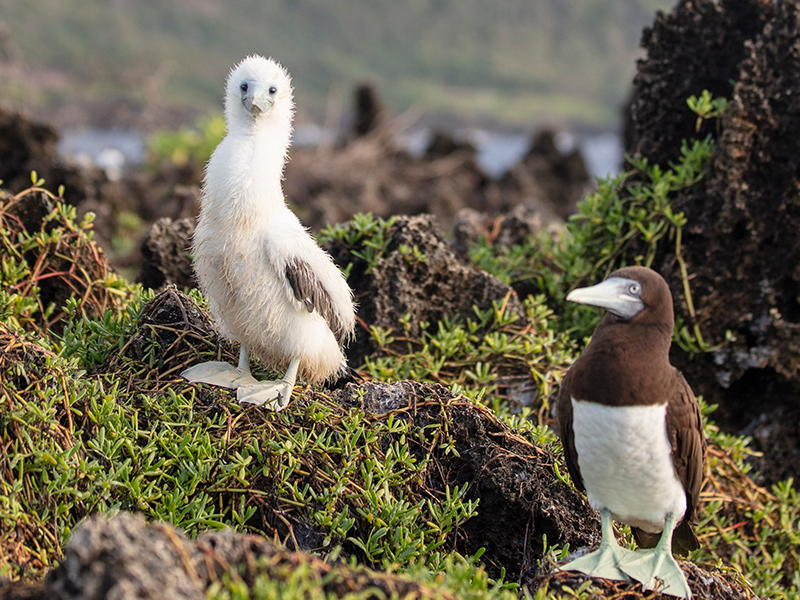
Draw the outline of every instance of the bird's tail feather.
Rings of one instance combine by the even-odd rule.
[[[364,382],[364,379],[358,371],[347,365],[343,365],[343,367],[331,384],[329,389],[342,389],[349,383],[356,383],[356,384]]]

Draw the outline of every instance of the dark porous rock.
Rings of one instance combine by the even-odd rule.
[[[500,183],[505,193],[523,197],[523,203],[541,212],[548,222],[559,218],[563,219],[577,211],[577,204],[591,188],[591,179],[581,152],[577,149],[567,152],[560,151],[555,143],[556,132],[545,128],[533,137],[530,148],[522,160],[507,173]]]
[[[452,246],[455,252],[463,256],[467,255],[471,246],[483,236],[485,240],[495,246],[509,247],[526,243],[530,235],[535,234],[543,228],[542,213],[522,204],[516,206],[507,213],[493,218],[486,214],[468,208],[460,210],[454,221]]]
[[[455,396],[443,386],[409,381],[393,383],[370,382],[348,386],[336,394],[343,404],[377,412],[398,411],[397,418],[406,418],[418,429],[434,426],[446,427],[454,445],[454,453],[436,448],[433,465],[427,476],[426,487],[439,492],[468,484],[466,499],[479,501],[477,515],[466,521],[459,531],[455,547],[466,555],[472,555],[481,548],[487,550],[481,559],[491,577],[500,577],[503,570],[507,580],[529,582],[538,570],[537,561],[542,558],[545,535],[549,544],[569,545],[574,548],[600,543],[599,518],[582,496],[557,475],[554,466],[556,459],[550,448],[534,445],[511,429],[490,410]]]
[[[66,164],[58,152],[57,145],[59,137],[57,131],[47,124],[35,121],[20,113],[0,109],[0,179],[3,183],[3,188],[15,194],[32,186],[31,172],[36,171],[37,177],[44,180],[44,186],[49,190],[55,192],[63,185],[63,200],[69,204],[78,206],[87,200],[99,201],[104,196],[107,187],[111,184],[103,171],[95,169],[82,169]],[[97,223],[102,241],[106,239],[103,235],[103,222]],[[85,213],[80,212],[79,218]]]
[[[363,323],[416,339],[422,336],[421,322],[434,326],[442,319],[459,317],[466,318],[474,317],[473,305],[482,310],[492,309],[494,303],[505,306],[505,310],[524,318],[524,310],[514,290],[500,281],[497,277],[464,265],[458,258],[445,240],[432,215],[420,215],[412,217],[400,216],[394,221],[386,250],[371,271],[367,272],[366,264],[336,242],[329,243],[326,247],[340,266],[353,262],[349,283],[353,289],[358,306],[358,316]],[[356,339],[348,349],[348,359],[351,364],[361,364],[364,357],[381,351],[364,327],[357,327]],[[405,328],[401,321],[407,314],[410,318]]]
[[[146,523],[141,516],[122,513],[111,519],[101,516],[89,519],[77,528],[65,550],[64,561],[48,575],[43,585],[6,587],[0,580],[0,597],[4,600],[197,600],[204,599],[212,583],[231,577],[249,590],[255,586],[258,576],[273,582],[290,581],[298,569],[302,571],[307,583],[313,582],[325,597],[334,598],[350,594],[366,598],[437,598],[455,600],[454,596],[442,590],[436,590],[402,577],[343,565],[330,565],[310,554],[291,551],[257,535],[237,533],[229,529],[204,533],[192,542],[179,531],[164,523]]]
[[[755,457],[752,465],[757,472],[757,481],[768,484],[784,481],[791,477],[797,479],[800,469],[800,404],[780,406],[772,411],[763,413],[745,432],[757,442],[762,451],[761,456]]]
[[[499,225],[492,241],[495,246],[505,246],[507,247],[524,244],[530,235],[537,233],[542,227],[542,222],[541,213],[536,211],[529,207],[524,205],[518,205],[511,210],[506,214],[499,218]]]
[[[196,287],[196,282],[194,278],[190,253],[192,243],[191,238],[195,229],[194,219],[186,218],[173,221],[169,216],[158,220],[151,226],[140,248],[142,260],[137,281],[146,287],[156,289],[168,284],[173,284],[180,289],[184,289]]]
[[[14,199],[3,206],[4,217],[12,219],[15,223],[11,223],[12,231],[25,231],[32,234],[42,230],[47,216],[54,210],[55,204],[52,198],[44,192],[34,192]]]
[[[800,6],[794,2],[697,2],[681,2],[669,17],[660,17],[649,40],[648,57],[639,67],[640,96],[633,101],[632,114],[668,148],[678,149],[680,137],[692,136],[696,116],[682,113],[686,97],[662,94],[678,85],[675,78],[684,78],[680,94],[697,93],[711,85],[706,76],[718,64],[720,78],[734,80],[733,90],[727,83],[711,91],[729,96],[729,107],[719,121],[716,148],[703,181],[673,199],[672,211],[685,213],[682,254],[688,273],[696,319],[706,343],[723,346],[715,351],[692,355],[673,347],[673,361],[707,402],[721,405],[714,419],[729,429],[740,430],[762,414],[783,405],[796,407],[800,389],[800,193]],[[674,244],[663,244],[652,265],[670,282],[678,311],[693,325]],[[639,154],[657,163],[672,157],[660,145],[642,138],[637,147]],[[664,103],[663,110],[654,110],[656,96]],[[736,338],[725,344],[727,331]]]
[[[463,208],[455,216],[453,222],[453,236],[452,245],[453,249],[458,255],[466,257],[472,245],[479,241],[480,237],[486,233],[489,219],[488,215],[471,208]]]
[[[542,557],[545,535],[548,543],[575,548],[599,542],[599,519],[583,498],[555,474],[554,465],[556,459],[553,453],[535,446],[514,433],[487,410],[478,410],[466,404],[453,409],[449,425],[459,455],[442,456],[439,463],[449,480],[470,483],[468,497],[479,501],[479,514],[463,524],[464,552],[471,555],[481,548],[487,548],[483,560],[492,576],[499,577],[504,569],[510,580],[527,581],[538,570],[537,563]],[[418,412],[415,418],[420,426],[434,415]]]
[[[687,106],[686,101],[692,94],[699,97],[703,90],[709,90],[714,96],[731,97],[734,83],[739,79],[739,66],[748,53],[744,43],[759,34],[764,25],[766,3],[755,0],[681,0],[669,15],[658,11],[654,24],[644,30],[641,43],[648,56],[639,61],[632,97],[628,112],[630,118],[626,132],[626,149],[627,153],[645,155],[653,162],[664,165],[679,158],[682,140],[695,137],[696,116]],[[714,132],[714,122],[705,122],[699,136]]]
[[[375,87],[369,84],[364,83],[357,86],[354,91],[354,107],[353,122],[350,131],[349,137],[356,138],[365,136],[369,133],[377,128],[385,118],[384,109],[378,93]]]
[[[21,114],[0,109],[0,177],[4,187],[14,192],[18,192],[31,186],[30,172],[35,169],[40,177],[50,169],[52,165],[59,162],[57,148],[58,135],[52,127],[33,121]]]
[[[199,553],[181,533],[166,525],[147,525],[142,517],[123,513],[111,520],[102,516],[89,519],[75,531],[65,551],[64,561],[47,577],[45,597],[55,600],[159,600],[169,598],[177,600],[205,599],[205,587],[192,566],[193,556]]]
[[[441,130],[435,130],[427,147],[425,153],[426,158],[432,158],[448,156],[457,152],[465,152],[473,156],[477,153],[476,147],[469,141],[458,139],[450,132]]]

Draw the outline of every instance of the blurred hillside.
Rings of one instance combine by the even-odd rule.
[[[300,117],[319,120],[348,100],[353,83],[368,81],[376,84],[389,107],[398,113],[411,107],[433,117],[512,125],[544,123],[594,127],[614,127],[635,68],[641,29],[652,22],[656,9],[669,10],[673,0],[404,0],[291,0],[222,2],[211,0],[166,0],[146,3],[127,0],[0,0],[0,101],[41,114],[45,112],[59,124],[175,125],[201,114],[219,110],[223,79],[232,65],[250,52],[271,55],[285,64],[295,79]]]

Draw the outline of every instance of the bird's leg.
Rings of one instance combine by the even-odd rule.
[[[633,579],[641,582],[644,589],[651,590],[656,589],[660,592],[689,600],[693,596],[684,575],[672,554],[672,535],[678,519],[673,513],[666,514],[664,529],[658,543],[655,548],[640,550],[620,561],[619,568]]]
[[[618,568],[618,563],[627,555],[633,552],[621,547],[617,542],[614,535],[611,512],[605,508],[600,511],[602,539],[598,549],[574,560],[560,567],[565,570],[579,571],[591,576],[623,581],[629,581],[630,577]]]
[[[243,385],[257,383],[256,379],[252,377],[249,365],[249,351],[244,344],[240,344],[240,355],[238,367],[234,367],[227,362],[219,361],[210,361],[197,364],[182,372],[181,376],[194,383],[205,383],[230,389],[236,389]]]
[[[293,357],[283,379],[274,381],[264,381],[243,385],[237,389],[237,398],[240,403],[250,403],[258,405],[270,403],[269,408],[278,411],[283,410],[288,405],[295,384],[300,358]]]
[[[244,344],[240,344],[240,355],[237,369],[240,373],[245,374],[250,374],[250,357],[249,350]]]

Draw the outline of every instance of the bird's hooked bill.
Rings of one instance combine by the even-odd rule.
[[[630,319],[643,310],[644,304],[641,298],[642,286],[638,281],[619,277],[613,277],[593,286],[573,290],[565,297],[569,301],[589,305],[601,307],[621,318]]]

